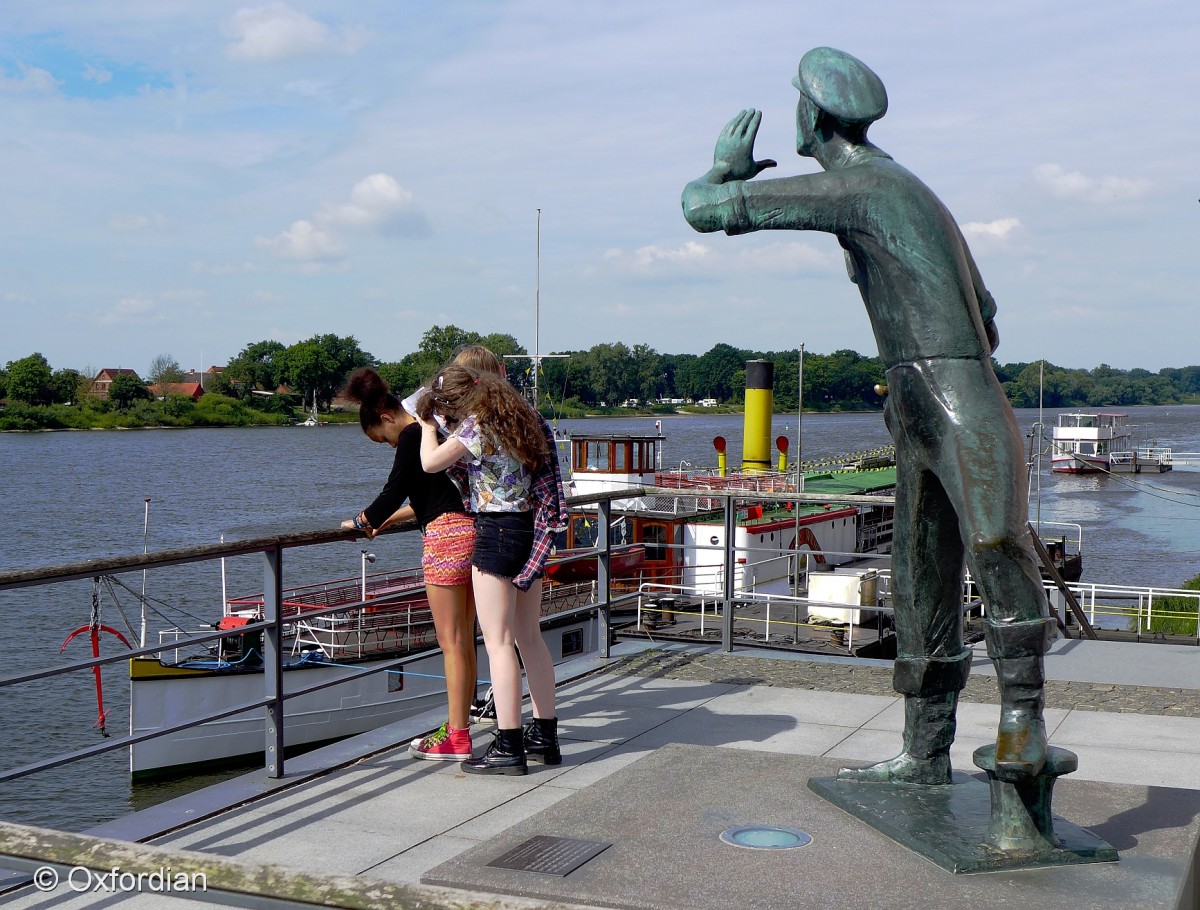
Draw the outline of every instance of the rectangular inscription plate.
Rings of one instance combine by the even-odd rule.
[[[488,866],[530,872],[561,876],[567,875],[608,848],[612,844],[569,838],[539,835],[528,840],[487,864]]]

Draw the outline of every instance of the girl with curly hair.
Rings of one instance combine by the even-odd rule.
[[[476,513],[476,538],[472,574],[478,616],[488,656],[497,718],[496,740],[481,758],[462,762],[464,772],[488,774],[526,774],[528,759],[556,765],[562,761],[556,731],[554,663],[540,630],[541,576],[555,528],[565,520],[561,483],[545,425],[535,410],[501,377],[456,363],[441,370],[417,410],[422,429],[421,460],[426,471],[444,470],[459,461],[465,465],[470,483],[472,508]],[[534,718],[523,730],[521,670],[517,649],[524,664]],[[434,415],[443,416],[451,433],[444,441],[439,440]]]

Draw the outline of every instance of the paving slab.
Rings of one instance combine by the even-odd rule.
[[[1045,905],[1060,910],[1110,910],[1135,907],[1150,910],[1193,910],[1197,838],[1200,834],[1200,791],[1121,786],[1063,779],[1056,790],[1056,812],[1112,843],[1122,854],[1117,863],[962,876],[946,872],[809,792],[804,783],[811,777],[835,774],[838,763],[826,759],[677,744],[663,748],[428,872],[422,882],[474,891],[633,910],[720,910],[750,906],[763,910],[927,910],[931,907],[1007,908]],[[489,867],[491,861],[539,835],[610,842],[611,847],[566,876]],[[811,844],[793,849],[751,850],[728,846],[718,839],[722,830],[741,825],[767,825],[799,829],[811,835]]]

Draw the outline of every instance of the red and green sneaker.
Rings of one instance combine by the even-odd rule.
[[[438,761],[460,761],[469,760],[473,753],[472,741],[468,730],[449,727],[448,723],[418,742],[411,743],[409,751],[411,756],[418,759]]]

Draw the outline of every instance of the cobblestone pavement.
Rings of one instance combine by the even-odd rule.
[[[890,668],[867,665],[834,664],[810,661],[775,660],[732,654],[692,654],[652,649],[623,659],[605,670],[610,673],[742,685],[761,685],[895,697]],[[1167,716],[1200,717],[1200,690],[1048,680],[1045,686],[1046,706],[1051,708]],[[970,678],[960,699],[967,702],[999,704],[995,677],[977,675]]]

